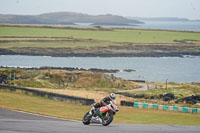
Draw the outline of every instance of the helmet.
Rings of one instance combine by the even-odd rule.
[[[116,96],[115,97],[115,93],[112,93],[109,95],[110,99],[115,100]]]

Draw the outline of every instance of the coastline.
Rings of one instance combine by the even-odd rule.
[[[47,69],[50,67],[56,67],[54,68],[62,67],[59,69],[78,70],[83,70],[83,69],[87,70],[91,69],[97,72],[104,72],[112,74],[117,77],[119,77],[128,80],[140,80],[162,82],[166,82],[167,78],[169,82],[186,83],[195,82],[199,82],[199,62],[200,56],[194,56],[172,57],[62,57],[40,56],[35,56],[13,55],[2,55],[0,59],[1,65],[5,67],[25,68],[29,68],[33,67],[37,68],[42,67],[46,67]]]
[[[87,53],[85,52],[77,52],[79,53],[73,52],[69,52],[65,51],[58,53],[57,52],[53,53],[41,53],[37,51],[38,52],[29,52],[31,51],[25,52],[16,52],[11,50],[3,49],[0,48],[0,55],[19,55],[36,56],[43,56],[60,57],[177,57],[194,56],[200,56],[200,52],[196,51],[198,52],[193,51],[195,52],[186,51],[184,52],[141,52],[123,53],[124,52],[118,53],[110,52],[104,53],[98,52],[94,53],[87,51]]]

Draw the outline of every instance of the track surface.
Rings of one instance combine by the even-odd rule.
[[[200,133],[200,126],[179,126],[157,125],[153,125],[131,124],[115,124],[111,123],[110,125],[106,127],[99,125],[92,125],[86,126],[81,123],[82,122],[54,118],[31,114],[21,112],[17,111],[12,111],[0,108],[0,133],[108,133],[160,133]]]

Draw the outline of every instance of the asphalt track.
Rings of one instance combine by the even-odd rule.
[[[62,119],[54,118],[38,115],[21,112],[17,111],[13,111],[0,108],[0,133],[200,133],[200,126],[180,126],[158,125],[154,125],[132,124],[115,124],[111,123],[110,125],[106,127],[99,125],[91,125],[87,126],[83,125],[80,121],[75,121]]]

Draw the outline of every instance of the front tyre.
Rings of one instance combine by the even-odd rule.
[[[89,110],[84,116],[82,122],[84,125],[89,125],[90,123],[90,121],[92,117],[89,113]]]
[[[105,126],[109,125],[113,120],[113,117],[114,119],[113,111],[109,111],[105,113],[102,117],[102,125]]]

